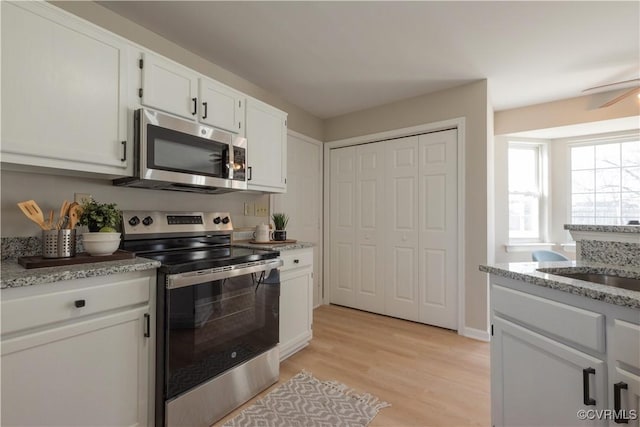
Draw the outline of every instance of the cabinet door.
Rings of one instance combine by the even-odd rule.
[[[310,267],[306,268],[282,273],[281,278],[280,313],[280,355],[281,361],[295,352],[306,346],[311,338],[312,306],[312,290],[313,285],[312,281]]]
[[[616,367],[615,372],[610,382],[611,402],[610,408],[621,412],[614,415],[619,418],[618,422],[612,421],[610,425],[627,425],[631,427],[638,427],[640,424],[640,376],[620,368]],[[616,408],[616,402],[619,398],[619,406]],[[627,423],[621,422],[627,419]]]
[[[127,175],[126,149],[127,109],[126,97],[127,83],[126,73],[127,47],[120,39],[43,2],[2,2],[2,162],[117,175]]]
[[[244,135],[244,95],[237,91],[210,79],[200,78],[199,90],[200,104],[199,118],[200,122],[237,134]]]
[[[609,349],[611,364],[610,371],[612,377],[610,381],[610,408],[622,410],[623,414],[616,414],[629,420],[627,425],[636,427],[640,426],[640,324],[630,322],[619,319],[614,319],[610,335],[611,343]],[[612,422],[611,425],[620,425],[621,423]],[[619,408],[616,407],[616,400],[619,400]],[[633,317],[638,319],[638,314],[634,313]]]
[[[491,342],[492,390],[492,424],[496,426],[549,426],[606,425],[605,420],[580,420],[577,414],[579,410],[601,410],[608,407],[606,400],[606,365],[603,361],[498,317],[493,317],[494,335]],[[584,401],[585,381],[584,370],[590,368],[596,372],[586,375],[589,397],[595,400],[595,405],[585,405]]]
[[[198,75],[193,71],[169,60],[149,53],[142,53],[143,62],[142,71],[142,91],[141,104],[156,109],[189,119],[196,120],[198,109],[197,91]]]
[[[246,133],[248,148],[248,165],[250,169],[249,176],[248,189],[252,190],[272,192],[286,192],[286,113],[250,97],[246,102]]]
[[[144,336],[145,317],[149,307],[144,307],[20,336],[2,341],[2,401],[1,424],[26,426],[41,425],[89,426],[94,425],[125,426],[147,426],[149,342]]]

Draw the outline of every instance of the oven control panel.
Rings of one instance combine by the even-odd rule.
[[[178,233],[203,233],[214,232],[231,233],[233,230],[230,213],[226,212],[174,212],[152,211],[123,211],[123,236],[125,240],[129,236],[137,236],[160,235]]]

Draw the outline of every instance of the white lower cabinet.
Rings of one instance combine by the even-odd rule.
[[[306,248],[297,250],[283,251],[280,257],[285,264],[281,268],[280,315],[280,341],[279,348],[281,361],[307,346],[312,337],[313,295],[313,248]]]
[[[638,426],[637,414],[640,398],[640,311],[518,281],[491,275],[491,382],[492,426],[616,426],[621,417],[627,418],[629,425]]]
[[[511,426],[556,426],[593,425],[593,421],[580,421],[576,415],[580,409],[605,409],[605,362],[513,323],[496,317],[493,322],[494,334],[492,341],[492,375],[496,380],[493,391],[493,406],[498,414],[494,420],[494,425]],[[593,404],[585,404],[584,384],[589,384],[587,399],[592,399]]]
[[[2,376],[1,385],[2,403],[1,424],[8,426],[62,425],[67,426],[144,426],[152,423],[150,393],[152,389],[152,364],[151,285],[155,283],[155,274],[138,272],[2,290],[2,333],[1,352]]]
[[[620,411],[617,417],[618,424],[627,424],[634,427],[640,427],[640,324],[625,321],[620,319],[613,319],[611,354],[612,363],[610,370],[612,389],[612,399],[614,411]],[[640,312],[638,315],[640,323]]]

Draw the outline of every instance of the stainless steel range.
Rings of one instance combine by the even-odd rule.
[[[128,211],[123,213],[123,249],[135,252],[139,256],[161,261],[157,276],[156,355],[156,426],[208,426],[279,379],[279,354],[276,346],[279,338],[279,298],[280,284],[278,268],[282,265],[278,252],[231,247],[232,224],[228,213],[202,212],[158,212]]]

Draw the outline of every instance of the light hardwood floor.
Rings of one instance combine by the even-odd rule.
[[[314,338],[308,347],[290,357],[281,364],[279,385],[304,369],[320,380],[337,380],[360,392],[368,392],[393,405],[381,410],[370,426],[408,427],[419,426],[490,426],[490,376],[489,344],[462,337],[448,330],[337,306],[322,306],[314,310],[313,328]],[[214,425],[220,426],[254,401],[275,388],[276,384]]]

